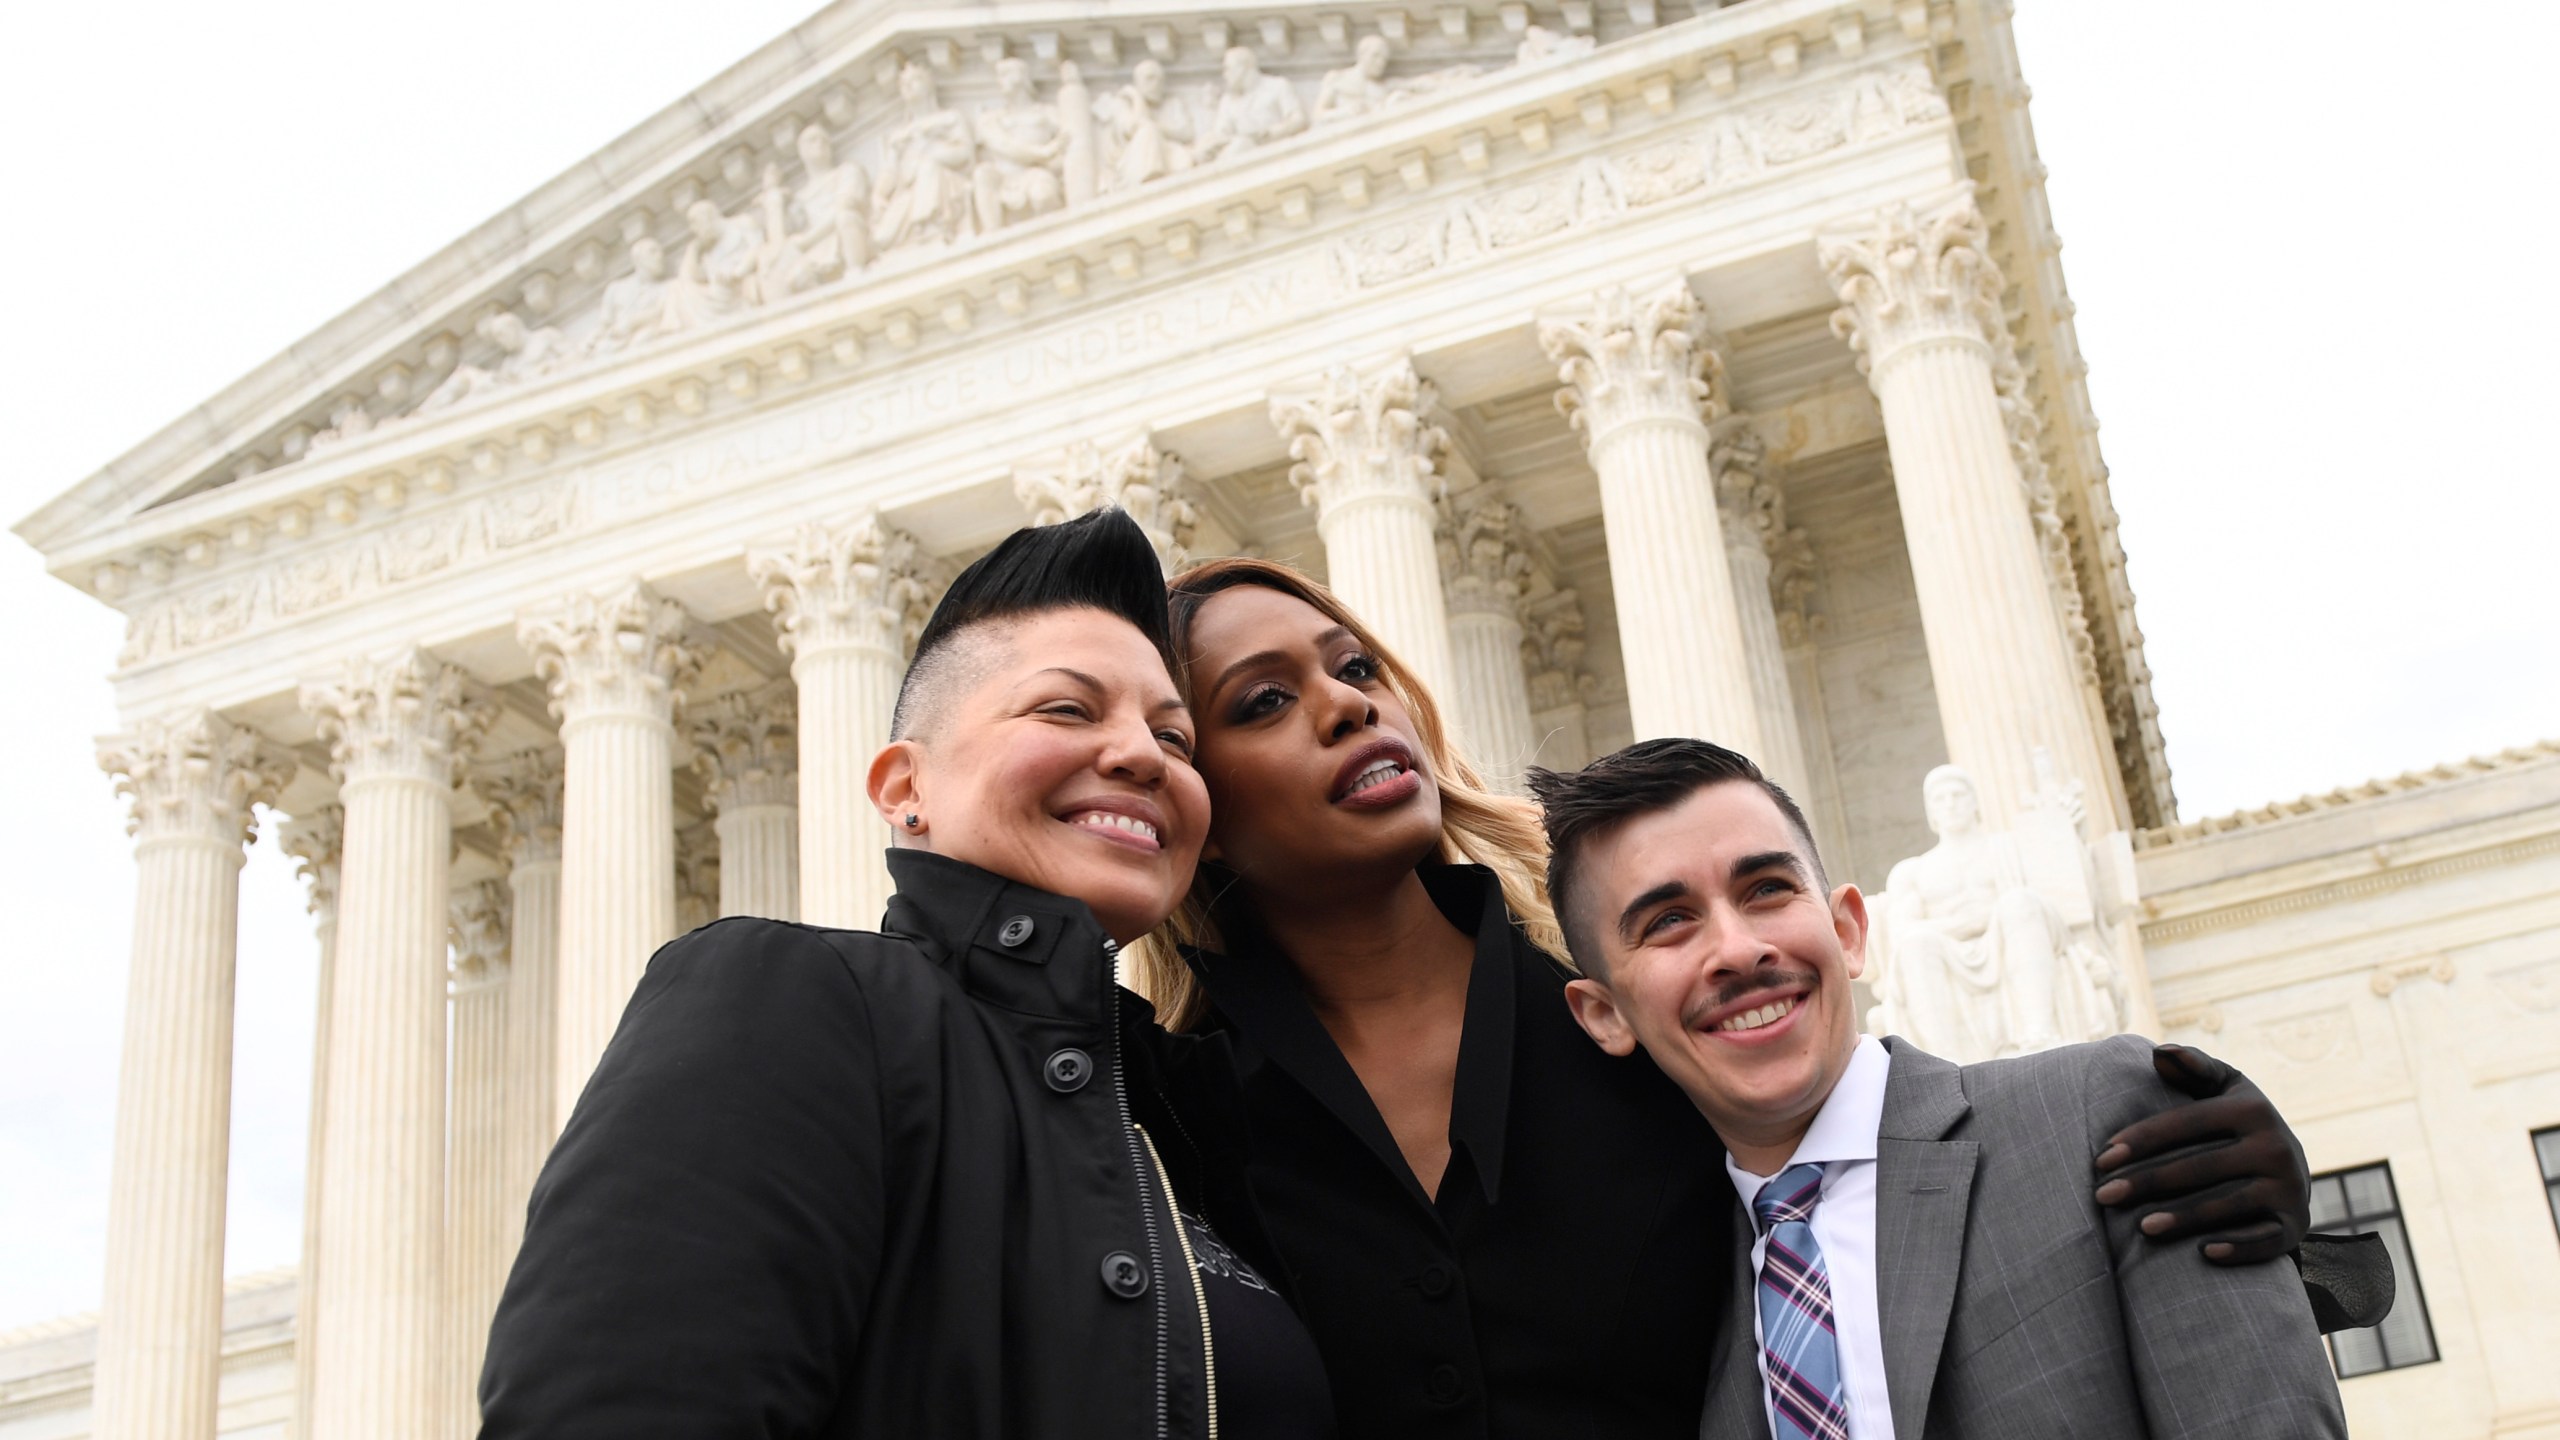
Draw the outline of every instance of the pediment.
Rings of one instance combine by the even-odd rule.
[[[378,480],[358,473],[445,442],[510,402],[738,332],[995,247],[1162,208],[1167,196],[1260,184],[1259,209],[1275,209],[1263,161],[1383,130],[1380,122],[1449,97],[1517,88],[1529,72],[1579,66],[1665,26],[1653,0],[1567,0],[1552,10],[1510,0],[1425,7],[1264,6],[1215,12],[1127,4],[1065,19],[1055,7],[999,4],[968,12],[843,0],[642,124],[227,389],[21,523],[18,532],[50,556],[87,551],[150,512],[219,490],[280,492],[294,475],[347,472],[357,504]],[[1744,36],[1836,13],[1806,0],[1753,0],[1688,21]],[[1221,218],[1213,207],[1143,238],[1176,251]],[[945,306],[890,320],[884,334],[899,344],[901,326],[968,325]],[[1251,54],[1256,75],[1232,84],[1224,73],[1233,50]],[[1122,255],[1080,233],[1097,272]],[[770,356],[786,369],[809,363],[806,345]],[[433,490],[445,459],[403,479]],[[1380,189],[1398,184],[1393,162],[1373,167]],[[90,587],[116,599],[114,571]],[[1254,225],[1252,207],[1222,223]],[[1014,310],[1001,287],[983,299]]]

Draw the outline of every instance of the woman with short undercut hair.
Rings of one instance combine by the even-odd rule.
[[[1150,542],[1117,510],[1012,536],[959,577],[926,628],[868,790],[894,832],[894,897],[878,934],[728,918],[659,951],[535,1188],[523,1248],[498,1311],[481,1386],[485,1437],[888,1437],[1321,1440],[1334,1434],[1327,1386],[1311,1341],[1263,1273],[1268,1251],[1244,1196],[1234,1084],[1223,1041],[1168,1036],[1113,978],[1119,947],[1159,924],[1188,886],[1208,822],[1188,714],[1168,672],[1166,606]]]

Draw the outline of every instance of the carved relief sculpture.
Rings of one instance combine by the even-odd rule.
[[[1971,777],[1955,765],[1938,766],[1924,780],[1924,803],[1937,846],[1892,868],[1878,911],[1869,948],[1880,1002],[1867,1018],[1870,1031],[1900,1033],[1928,1050],[1965,1062],[2029,1053],[2117,1033],[2126,1021],[2125,982],[2105,939],[2107,902],[2086,837],[2079,789],[2053,782],[2050,758],[2037,756],[2046,785],[2013,832],[1983,830],[1979,794]]]
[[[1088,442],[1075,445],[1060,462],[1018,468],[1015,491],[1037,525],[1056,524],[1106,505],[1117,506],[1138,523],[1155,546],[1161,565],[1169,577],[1185,566],[1198,517],[1187,475],[1179,458],[1158,450],[1149,438],[1106,451]]]
[[[1222,84],[1208,133],[1201,142],[1200,159],[1215,160],[1242,153],[1307,130],[1308,119],[1292,84],[1286,78],[1262,74],[1257,56],[1244,46],[1227,49],[1222,66]]]
[[[633,241],[628,249],[633,271],[605,287],[598,305],[599,323],[585,341],[584,353],[591,356],[609,356],[648,342],[665,331],[669,278],[663,249],[654,238],[643,236]]]
[[[1462,65],[1391,83],[1387,78],[1391,50],[1384,36],[1368,35],[1357,43],[1353,65],[1325,73],[1320,86],[1313,116],[1316,125],[1357,118],[1481,75],[1479,67]]]
[[[498,311],[480,321],[475,333],[498,349],[501,357],[493,367],[461,364],[419,404],[416,414],[430,414],[494,390],[534,379],[558,367],[569,354],[560,330],[549,326],[531,327],[511,311]]]
[[[1063,206],[1065,189],[1059,166],[1068,144],[1057,107],[1040,102],[1034,97],[1028,64],[1018,57],[1005,57],[996,66],[1000,102],[979,111],[975,132],[980,154],[973,176],[974,213],[979,234],[991,233],[1012,221],[1045,213]]]
[[[1151,58],[1137,62],[1129,83],[1115,95],[1107,131],[1115,148],[1109,174],[1112,189],[1131,189],[1160,177],[1189,169],[1196,159],[1192,147],[1199,133],[1188,101],[1169,92],[1163,66]]]
[[[876,251],[885,251],[915,244],[956,241],[972,234],[972,190],[970,178],[978,147],[972,126],[958,111],[942,106],[931,71],[911,62],[901,68],[897,86],[907,114],[888,134],[884,146],[882,186],[872,228]]]
[[[819,281],[832,280],[864,267],[871,260],[871,219],[872,185],[870,173],[857,161],[837,162],[832,141],[824,127],[812,123],[801,131],[796,145],[806,176],[793,196],[796,224],[791,239]]]
[[[667,293],[664,327],[670,333],[719,320],[756,302],[765,239],[762,225],[751,216],[726,217],[708,200],[696,200],[684,213],[691,237]]]

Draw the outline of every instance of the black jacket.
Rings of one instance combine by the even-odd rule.
[[[1326,1361],[1344,1440],[1503,1440],[1567,1436],[1622,1440],[1683,1440],[1695,1434],[1730,1272],[1732,1191],[1714,1131],[1646,1057],[1610,1058],[1581,1032],[1562,998],[1566,973],[1521,933],[1489,869],[1434,864],[1420,873],[1440,911],[1476,940],[1453,1098],[1450,1163],[1436,1197],[1424,1193],[1354,1072],[1322,1026],[1287,960],[1243,934],[1236,954],[1191,953],[1212,1005],[1203,1033],[1231,1037],[1255,1140],[1250,1170],[1261,1215],[1296,1304]]]
[[[1224,1041],[1166,1036],[1142,1002],[1113,984],[1114,950],[1084,906],[945,859],[903,850],[890,856],[898,891],[879,935],[732,918],[687,935],[656,955],[533,1192],[526,1238],[496,1316],[481,1384],[485,1437],[1085,1437],[1205,1435],[1204,1310],[1165,1195],[1169,1183],[1250,1260],[1264,1252],[1229,1141],[1243,1130]]]

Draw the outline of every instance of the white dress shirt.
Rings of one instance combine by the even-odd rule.
[[[1786,1164],[1825,1163],[1822,1194],[1809,1223],[1829,1278],[1838,1351],[1852,1440],[1893,1440],[1876,1278],[1877,1139],[1886,1095],[1891,1056],[1878,1039],[1861,1036],[1847,1068]],[[1728,1154],[1725,1164],[1747,1212],[1768,1179],[1743,1170]],[[1761,1336],[1756,1287],[1753,1308],[1756,1352],[1762,1369],[1764,1408],[1768,1405],[1765,1337]],[[1767,1240],[1764,1234],[1753,1241],[1751,1282],[1755,1287]]]

